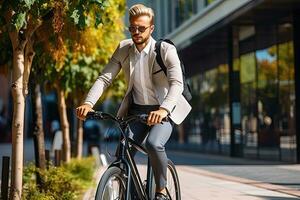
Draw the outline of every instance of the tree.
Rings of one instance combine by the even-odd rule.
[[[80,33],[78,37],[79,39],[75,41],[82,51],[70,55],[73,57],[69,57],[65,63],[64,73],[65,85],[64,87],[69,96],[72,101],[71,105],[76,105],[80,104],[84,96],[95,80],[98,76],[103,67],[108,61],[109,58],[115,49],[120,40],[124,37],[123,32],[123,18],[125,7],[125,1],[120,1],[112,0],[107,2],[109,5],[104,14],[103,22],[98,29],[91,27]],[[112,85],[111,89],[106,92],[102,97],[102,99],[110,97],[117,99],[123,95],[125,91],[125,86],[123,74],[120,74]],[[82,121],[78,120],[77,124],[76,157],[79,158],[82,156],[82,144],[83,138]]]
[[[60,2],[52,0],[47,1],[45,0],[13,0],[11,1],[5,0],[0,2],[1,16],[0,20],[1,34],[7,30],[12,45],[13,53],[13,72],[12,85],[13,107],[14,109],[12,127],[12,165],[11,188],[11,199],[21,199],[22,191],[23,154],[23,141],[24,121],[25,99],[28,93],[28,82],[33,58],[35,54],[33,46],[34,42],[34,34],[38,28],[43,24],[43,17],[49,13],[54,12],[53,25],[55,32],[59,34],[60,30],[63,25],[61,19],[65,17],[69,21],[74,23],[81,29],[85,28],[88,24],[88,20],[93,16],[95,19],[95,25],[99,25],[102,21],[101,11],[105,9],[106,0],[92,0],[88,1],[78,0]],[[60,42],[61,37],[57,36],[56,41]],[[92,15],[88,15],[90,9],[93,10]],[[63,93],[58,93],[63,96]]]
[[[87,91],[98,76],[100,71],[106,63],[119,42],[123,37],[123,18],[125,7],[125,1],[121,0],[107,0],[105,7],[102,11],[101,18],[97,18],[98,12],[97,7],[92,7],[88,10],[80,7],[76,9],[82,12],[86,19],[80,21],[80,16],[77,20],[74,14],[75,10],[71,16],[78,24],[69,21],[69,18],[65,18],[60,24],[64,24],[55,36],[54,42],[45,44],[46,50],[51,57],[53,62],[50,62],[53,67],[47,67],[47,76],[50,81],[54,83],[58,96],[60,116],[64,141],[63,147],[64,157],[68,163],[71,154],[70,151],[69,125],[66,113],[67,103],[66,102],[67,96],[73,102],[68,105],[78,105]],[[82,132],[78,131],[77,157],[80,157],[82,147]],[[118,95],[126,90],[122,80],[115,82],[119,87],[115,91],[122,91]],[[81,121],[77,129],[82,130]],[[68,34],[72,31],[72,35]]]
[[[31,37],[37,28],[41,25],[40,14],[35,12],[30,12],[34,2],[30,1],[3,1],[1,7],[1,11],[3,11],[7,27],[13,50],[13,66],[12,89],[12,94],[14,102],[13,105],[14,109],[12,127],[12,165],[11,188],[11,199],[21,199],[22,185],[23,155],[23,137],[24,121],[25,99],[28,92],[27,88],[31,64],[34,55],[32,45],[33,42]],[[43,13],[44,9],[40,9],[41,13]]]

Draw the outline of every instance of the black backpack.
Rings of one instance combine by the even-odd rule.
[[[167,39],[161,39],[157,41],[155,45],[156,59],[157,62],[160,66],[166,76],[167,76],[167,69],[163,62],[160,51],[161,45],[162,42],[166,42],[176,47],[172,41]],[[189,101],[192,99],[191,90],[189,85],[186,81],[185,74],[185,68],[181,59],[179,58],[180,59],[181,67],[183,78],[184,89],[182,93],[182,94],[188,102]]]

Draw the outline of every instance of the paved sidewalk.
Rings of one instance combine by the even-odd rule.
[[[180,152],[170,152],[169,157],[175,162],[176,166],[191,172],[192,171],[198,174],[215,178],[237,182],[244,184],[248,184],[253,186],[288,194],[300,197],[300,164],[285,164],[280,162],[253,160],[238,158],[232,158],[223,156],[215,155]]]
[[[254,185],[247,183],[243,183],[214,177],[209,174],[205,175],[200,171],[194,167],[178,166],[177,168],[179,176],[181,182],[181,186],[182,200],[246,200],[289,200],[298,199],[297,197],[290,195],[258,187]]]
[[[198,168],[189,166],[180,165],[176,166],[178,174],[180,181],[181,188],[182,200],[245,200],[294,200],[299,199],[299,197],[272,190],[272,188],[266,189],[255,184],[256,183],[245,179],[243,183],[240,179],[231,179],[231,177],[216,173],[212,173]],[[84,200],[93,200],[95,193],[95,188],[94,190],[90,190],[84,198]],[[146,169],[146,164],[138,165],[138,168],[142,175],[142,179],[146,178],[145,177]],[[98,171],[98,181],[106,168],[104,167]]]
[[[300,199],[300,164],[288,164],[280,162],[247,159],[216,155],[177,151],[167,151],[168,156],[176,165],[181,183],[182,200],[204,199],[207,200],[230,199],[255,200],[287,200]],[[147,161],[146,157],[138,153],[135,160],[140,164],[141,168],[145,168]],[[115,148],[115,144],[108,144],[108,151],[112,154]],[[115,158],[107,156],[110,163]],[[107,152],[104,149],[103,153]]]
[[[300,165],[286,165],[281,163],[242,159],[238,159],[221,156],[180,152],[169,152],[168,154],[171,159],[176,163],[176,167],[180,181],[181,186],[182,200],[292,200],[300,199],[300,194],[298,189],[294,187],[289,187],[289,184],[285,185],[282,183],[297,181],[293,184],[299,185],[300,179],[297,179],[300,171]],[[138,167],[142,175],[142,180],[145,180],[146,166],[147,159],[143,155],[138,154],[136,159],[139,164]],[[91,191],[89,198],[85,198],[85,200],[90,200],[94,198],[94,191]],[[270,180],[281,180],[281,185],[272,183]],[[261,177],[264,177],[267,181],[260,181]],[[101,169],[100,173],[104,172],[105,168]],[[268,172],[263,176],[263,172]],[[108,159],[112,161],[113,157]]]
[[[272,162],[244,159],[231,158],[226,156],[222,156],[187,152],[168,151],[168,157],[172,159],[176,165],[181,182],[182,200],[193,200],[197,199],[202,200],[232,200],[236,199],[247,200],[289,200],[300,199],[300,165],[292,164],[287,164],[279,162]],[[25,141],[26,151],[24,156],[25,162],[33,160],[33,146],[31,141]],[[0,155],[10,155],[11,148],[9,144],[0,144]],[[145,168],[147,160],[144,156],[138,154],[137,159],[141,166],[141,168]],[[83,199],[88,200],[93,199],[95,190],[91,189]],[[108,147],[109,152],[113,155],[116,145],[111,143]],[[101,168],[97,174],[99,179],[104,168]],[[116,158],[107,156],[109,163]],[[105,146],[103,143],[102,149],[102,153],[106,153]]]

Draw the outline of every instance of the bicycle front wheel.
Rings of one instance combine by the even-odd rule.
[[[169,197],[169,199],[174,200],[181,200],[181,196],[180,185],[178,176],[174,163],[170,160],[168,160],[167,175],[167,186],[166,184],[167,193]]]
[[[120,168],[114,166],[107,169],[103,175],[98,185],[96,193],[95,200],[124,200],[126,195],[126,181],[124,175],[124,174]]]

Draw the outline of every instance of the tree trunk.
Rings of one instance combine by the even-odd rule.
[[[76,144],[77,148],[76,148],[77,150],[76,155],[77,159],[81,159],[82,158],[83,146],[83,123],[82,121],[78,119],[77,122],[77,135]]]
[[[34,137],[35,153],[36,167],[37,167],[43,170],[46,169],[45,147],[44,137],[43,124],[43,114],[42,107],[41,92],[40,85],[36,84],[33,95],[34,103],[34,116],[35,122]]]
[[[63,137],[63,160],[67,163],[70,161],[71,157],[71,153],[70,136],[69,123],[67,117],[67,109],[65,101],[65,95],[63,90],[57,85],[58,103],[58,107],[60,118],[61,126]]]
[[[41,21],[33,20],[29,20],[26,27],[22,31],[22,33],[18,30],[13,29],[9,31],[9,36],[12,44],[13,50],[13,65],[12,86],[13,108],[12,133],[12,162],[11,177],[10,200],[21,200],[22,190],[23,166],[23,149],[24,125],[25,103],[25,99],[28,92],[27,90],[30,71],[32,60],[34,55],[31,38],[36,29],[41,25]],[[7,24],[10,24],[15,12],[9,7],[5,13],[5,17]]]
[[[9,199],[16,200],[20,200],[22,193],[22,187],[23,165],[23,141],[24,123],[25,101],[25,94],[23,91],[23,84],[24,62],[24,49],[14,49],[13,62],[12,92],[13,102],[13,109],[12,136],[12,157],[11,190],[11,198]]]

